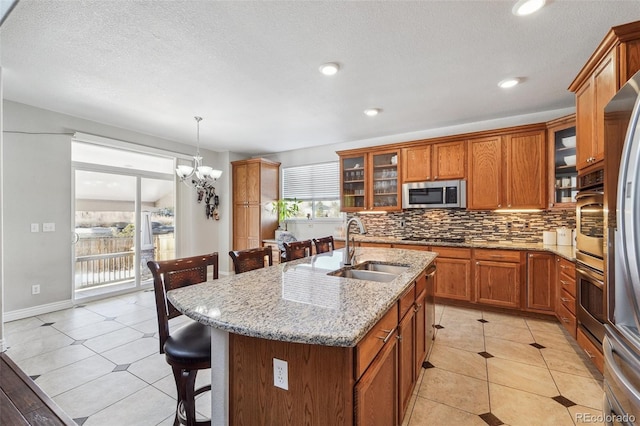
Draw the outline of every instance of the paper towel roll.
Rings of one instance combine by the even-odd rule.
[[[543,244],[546,245],[556,245],[556,232],[552,231],[543,231]]]

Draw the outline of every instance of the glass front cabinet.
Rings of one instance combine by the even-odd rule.
[[[340,154],[341,168],[341,210],[347,212],[370,211],[396,211],[401,210],[401,192],[399,163],[399,156],[400,150],[386,150],[382,151],[363,152],[356,154]]]
[[[573,114],[547,123],[548,132],[549,154],[549,185],[550,189],[549,196],[549,207],[563,209],[575,209],[575,197],[578,191],[577,184],[576,151],[576,137],[575,114]]]

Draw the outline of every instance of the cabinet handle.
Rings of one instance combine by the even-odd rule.
[[[434,179],[438,179],[438,176],[435,176]]]
[[[560,269],[565,269],[568,267],[564,265],[559,266],[562,268]],[[558,260],[559,262],[559,259]]]
[[[508,204],[508,207],[511,207],[511,204]]]
[[[533,258],[533,254],[529,254],[529,258]]]
[[[561,297],[561,301],[564,302],[568,302],[571,301],[567,298]]]
[[[416,312],[416,313],[420,310],[422,306],[421,304],[417,304],[414,308],[414,312]]]
[[[430,180],[430,176],[426,176],[426,179],[429,180]]]
[[[501,206],[501,204],[498,204],[499,209]]]
[[[379,339],[383,341],[383,343],[387,343],[387,341],[388,341],[395,330],[396,329],[386,330],[383,329],[382,331],[388,333],[384,338],[382,337],[378,337]]]
[[[402,336],[401,335],[397,335],[396,337],[398,341],[402,341]]]
[[[492,258],[501,258],[504,256],[500,255],[496,255],[494,254],[489,256]]]
[[[476,265],[479,265],[481,263],[477,262],[476,261]]]
[[[569,319],[566,317],[561,317],[562,321],[566,323],[569,323]]]
[[[558,259],[557,257],[556,262],[558,262],[559,264],[560,260],[559,257]],[[561,265],[561,268],[564,268],[564,265]]]
[[[595,358],[594,355],[593,355],[586,349],[584,349],[585,354],[586,353],[588,357],[592,359],[593,358]]]

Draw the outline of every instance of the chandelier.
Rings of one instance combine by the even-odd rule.
[[[202,165],[203,158],[200,154],[199,150],[200,142],[200,121],[202,121],[202,117],[195,116],[197,124],[197,149],[196,154],[193,158],[193,166],[187,165],[178,165],[176,169],[176,173],[181,182],[196,189],[197,193],[197,200],[200,204],[204,199],[206,206],[206,212],[207,218],[214,217],[217,221],[219,218],[218,212],[219,198],[215,192],[214,182],[221,177],[222,171],[211,167]]]

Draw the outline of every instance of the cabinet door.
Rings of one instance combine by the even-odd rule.
[[[249,248],[248,241],[248,222],[247,205],[243,203],[238,204],[234,204],[233,217],[233,250],[243,250]]]
[[[501,193],[502,177],[502,145],[500,136],[471,140],[469,147],[469,159],[467,195],[468,201],[468,209],[493,209],[502,207]]]
[[[362,426],[395,426],[398,422],[398,368],[397,341],[396,336],[392,336],[363,375],[355,387],[355,398],[356,424]]]
[[[248,176],[248,165],[244,164],[238,165],[237,164],[233,166],[233,200],[234,204],[242,204],[248,202],[247,184]]]
[[[442,180],[461,179],[465,178],[466,164],[466,141],[455,141],[457,142],[438,143],[433,145],[432,151],[433,155],[433,180]]]
[[[425,360],[430,346],[428,343],[429,337],[428,328],[433,329],[433,321],[427,314],[426,305],[427,291],[425,290],[418,295],[416,299],[415,312],[415,364],[414,371],[416,380],[421,370],[423,361]],[[433,286],[430,282],[428,285]]]
[[[261,203],[261,165],[258,163],[249,163],[247,166],[246,187],[247,187],[247,202],[252,203]]]
[[[402,150],[403,174],[403,182],[417,182],[431,180],[431,145],[424,145],[415,147],[405,148]]]
[[[434,279],[434,290],[435,296],[440,297],[467,301],[471,301],[471,259],[455,259],[436,257],[437,270]]]
[[[411,393],[416,381],[415,370],[415,317],[414,310],[410,309],[398,326],[398,345],[399,367],[398,382],[399,404],[399,419],[398,423],[401,423],[411,398]]]
[[[555,270],[554,255],[547,253],[528,253],[527,258],[527,296],[526,301],[528,309],[552,312],[554,311],[555,295]]]
[[[578,170],[583,169],[590,165],[593,152],[593,145],[594,113],[595,109],[594,104],[594,88],[590,79],[576,93],[576,130],[577,148],[576,152],[577,158],[577,166]]]
[[[261,230],[261,220],[260,216],[261,204],[250,204],[246,206],[247,224],[247,228],[248,248],[256,248],[261,247],[261,240],[262,240],[260,232]]]
[[[370,182],[369,189],[369,197],[370,203],[368,207],[369,210],[377,210],[390,211],[401,210],[400,181],[400,173],[398,163],[400,150],[388,150],[386,151],[377,151],[369,154],[370,162],[370,173],[368,176]]]
[[[482,303],[499,306],[518,308],[520,307],[520,264],[508,262],[477,261],[475,265],[475,277],[476,301]]]
[[[368,202],[366,198],[368,195],[368,190],[366,185],[367,167],[365,154],[341,157],[341,211],[351,212],[363,210],[367,206]]]
[[[546,139],[544,130],[528,133],[508,135],[503,139],[506,146],[506,164],[505,199],[507,208],[546,208]]]
[[[594,118],[595,116],[595,124],[592,156],[594,157],[594,163],[604,159],[604,109],[613,96],[617,93],[617,85],[615,69],[615,50],[612,50],[603,60],[599,67],[595,70],[593,78],[595,89],[594,95],[595,107]]]

